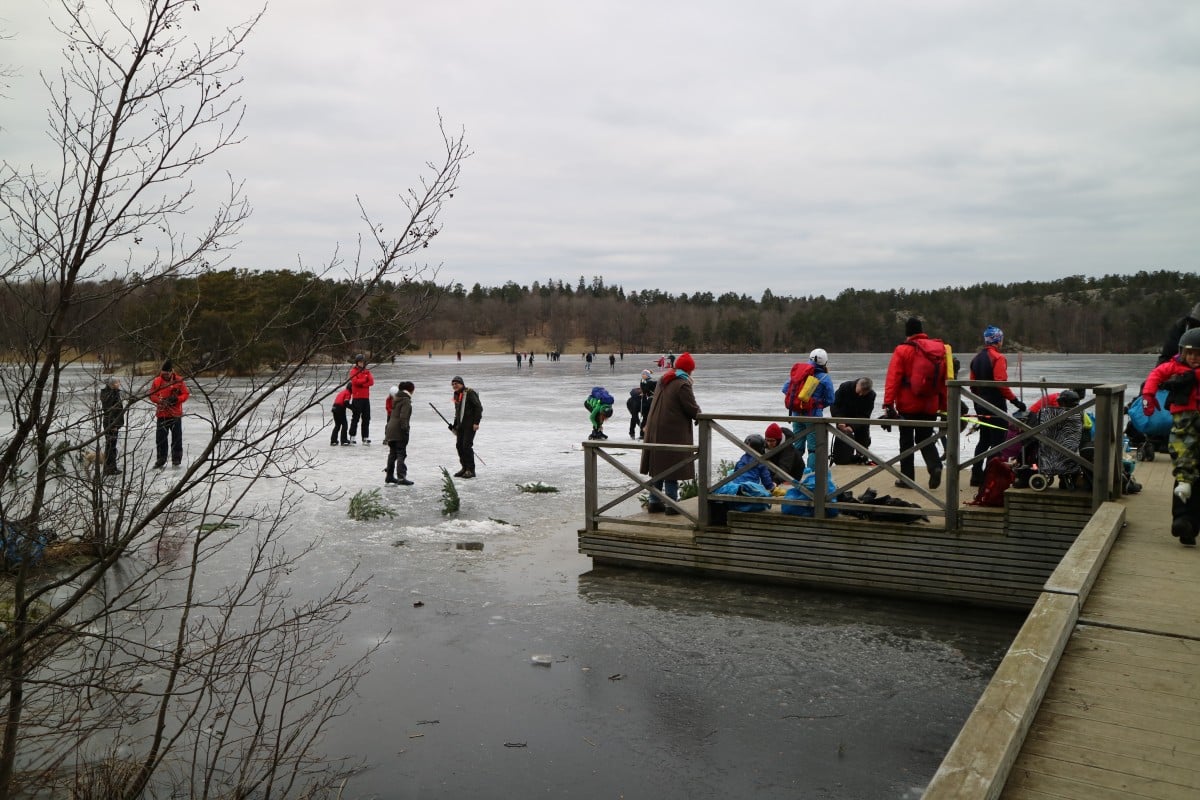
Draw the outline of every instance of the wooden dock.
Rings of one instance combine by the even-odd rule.
[[[1161,455],[1156,462],[1139,464],[1136,475],[1144,490],[1101,507],[1049,581],[1025,624],[924,795],[927,800],[987,798],[1010,800],[1153,798],[1167,800],[1200,798],[1200,549],[1183,547],[1169,534],[1170,463]]]
[[[961,602],[992,607],[1030,609],[1048,579],[1092,516],[1089,492],[1011,490],[1004,509],[965,506],[977,490],[963,485],[958,504],[960,529],[948,530],[935,519],[910,523],[857,520],[843,515],[830,520],[781,514],[779,506],[760,512],[728,512],[722,524],[698,529],[684,516],[638,513],[579,532],[579,549],[598,564],[686,572],[752,580],[788,583],[816,588],[897,595],[912,599]],[[881,473],[860,486],[917,503],[922,499],[917,489],[894,487],[892,476]],[[849,466],[837,468],[840,480],[852,481],[868,468]],[[695,517],[696,499],[682,503]],[[916,477],[928,479],[921,468]]]

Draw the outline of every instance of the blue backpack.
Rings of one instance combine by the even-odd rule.
[[[614,402],[614,397],[603,387],[597,386],[592,388],[590,395],[584,402],[585,408],[591,409],[593,405],[589,405],[589,401],[594,399],[599,400],[602,405],[612,406]]]

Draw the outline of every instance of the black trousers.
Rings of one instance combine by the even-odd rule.
[[[935,437],[925,446],[920,449],[926,468],[931,472],[942,470],[941,458],[937,446],[936,429],[928,428],[916,428],[909,426],[899,426],[899,439],[901,451],[909,449],[920,439]],[[901,460],[901,471],[906,477],[914,478],[915,474],[914,458],[911,454]],[[929,421],[935,421],[938,417],[934,414],[904,414],[906,419]]]
[[[166,463],[168,451],[168,436],[170,439],[170,452],[172,463],[178,465],[182,463],[183,454],[181,417],[159,417],[157,421],[156,436],[157,458],[157,464],[162,465]]]
[[[369,439],[369,430],[371,415],[370,401],[369,398],[355,398],[351,402],[352,417],[349,432],[349,437],[354,438],[357,431],[361,420],[361,429],[362,439],[366,440]]]
[[[406,465],[407,447],[409,439],[409,430],[401,432],[399,439],[388,440],[389,452],[386,471],[388,477],[394,477],[398,479],[406,479],[407,471]]]
[[[337,407],[332,410],[334,425],[331,435],[331,444],[348,444],[348,422],[345,408],[341,407]]]
[[[473,449],[473,444],[476,432],[473,426],[469,425],[460,425],[457,431],[456,445],[460,463],[463,469],[471,472],[475,472],[475,457]]]

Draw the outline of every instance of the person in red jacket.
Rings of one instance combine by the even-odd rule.
[[[915,420],[936,421],[939,413],[947,408],[946,396],[945,345],[941,340],[931,338],[924,332],[922,320],[911,316],[905,323],[905,341],[896,347],[890,360],[886,378],[883,405],[888,417]],[[934,429],[901,425],[898,430],[900,451],[910,450],[919,438],[929,440],[920,450],[929,474],[928,485],[931,490],[940,487],[943,469]],[[911,481],[915,476],[914,457],[911,453],[901,459],[901,473]],[[923,383],[914,380],[919,365],[927,376],[933,369],[933,380]],[[898,479],[896,485],[902,487],[909,485]]]
[[[358,427],[361,420],[362,444],[370,444],[369,431],[371,414],[370,403],[370,387],[374,385],[374,379],[372,374],[365,364],[365,357],[358,353],[355,357],[355,363],[349,373],[349,381],[351,388],[351,405],[352,417],[349,430],[349,444],[355,444]]]
[[[347,411],[351,403],[351,387],[348,382],[334,397],[332,411],[334,426],[331,436],[331,446],[349,445],[350,441],[347,434],[348,430]]]
[[[168,359],[163,364],[160,374],[152,380],[148,400],[156,406],[156,438],[157,456],[154,468],[161,469],[165,466],[168,452],[168,436],[170,439],[170,453],[173,466],[180,466],[183,458],[182,429],[183,404],[191,395],[181,376],[174,372],[172,362]]]
[[[969,378],[973,381],[1008,381],[1007,368],[1007,359],[1001,351],[1004,339],[1004,332],[996,326],[989,326],[983,331],[984,345],[971,361]],[[976,403],[975,411],[979,421],[979,437],[975,452],[977,456],[1003,443],[1007,435],[1007,423],[994,416],[992,412]],[[1026,405],[1015,395],[1009,386],[999,387],[979,387],[973,390],[975,394],[1003,411],[1007,411],[1007,402],[1011,402],[1019,412],[1026,412]],[[982,486],[985,463],[979,462],[972,465],[970,486]]]
[[[1169,448],[1174,459],[1173,472],[1176,482],[1173,493],[1172,532],[1185,545],[1195,545],[1200,519],[1200,510],[1192,489],[1200,475],[1200,328],[1194,328],[1182,334],[1177,355],[1155,367],[1150,373],[1142,388],[1143,413],[1151,417],[1158,409],[1156,394],[1160,388],[1168,389],[1167,406],[1172,415],[1172,426],[1169,437]]]

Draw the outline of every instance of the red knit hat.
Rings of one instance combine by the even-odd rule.
[[[781,427],[776,423],[770,423],[767,427],[764,433],[764,438],[769,440],[782,441],[783,436]]]
[[[695,370],[695,361],[690,353],[684,352],[677,357],[675,361],[675,368],[690,374]]]

